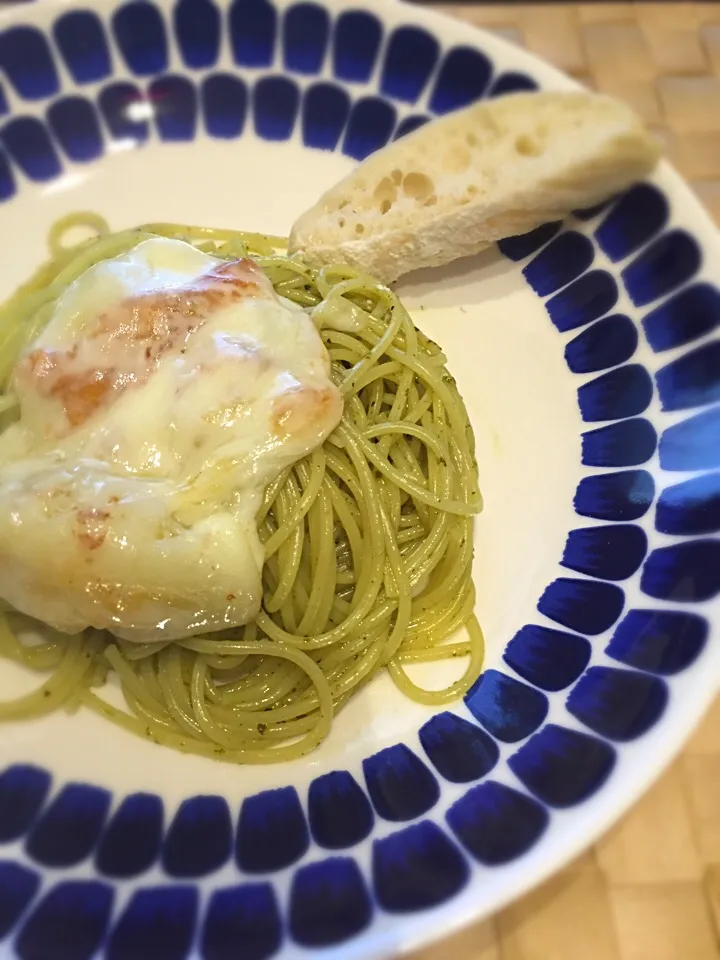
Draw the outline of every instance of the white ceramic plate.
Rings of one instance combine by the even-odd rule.
[[[486,673],[465,700],[440,713],[405,700],[384,677],[362,692],[338,718],[328,739],[310,759],[273,767],[222,765],[141,742],[85,713],[2,727],[0,788],[0,954],[31,960],[187,960],[260,960],[303,956],[384,957],[418,946],[495,910],[551,873],[595,839],[642,793],[676,753],[719,687],[718,596],[720,589],[720,295],[715,283],[720,260],[717,232],[686,186],[666,167],[611,206],[513,240],[477,258],[409,277],[398,288],[420,327],[445,348],[474,423],[485,509],[476,526],[477,612],[488,638]],[[3,11],[0,47],[4,97],[0,130],[0,294],[6,295],[45,257],[47,229],[61,214],[95,209],[117,230],[143,221],[170,220],[285,233],[296,216],[361,157],[435,113],[516,88],[574,88],[573,82],[521,50],[450,19],[393,2],[292,3],[280,0],[72,3],[50,0]],[[29,688],[34,679],[3,662],[0,693],[8,697]],[[440,685],[439,670],[423,680]]]

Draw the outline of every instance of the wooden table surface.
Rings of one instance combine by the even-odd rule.
[[[411,960],[720,960],[720,700],[691,740],[681,758],[616,828],[583,857],[542,887],[493,918],[437,945],[414,954]],[[667,154],[720,224],[720,3],[630,3],[534,4],[438,4],[438,9],[490,30],[540,55],[593,88],[628,100],[665,142]]]

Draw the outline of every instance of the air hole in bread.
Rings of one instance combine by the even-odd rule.
[[[434,194],[424,201],[423,206],[430,207],[428,206],[433,206],[437,204],[437,196]]]
[[[355,227],[355,232],[357,235],[361,235],[365,232],[365,228],[363,224],[362,223],[358,223]]]
[[[345,219],[341,217],[338,221],[338,225],[340,228],[344,228],[346,223]]]
[[[534,139],[527,135],[521,135],[515,139],[515,149],[518,154],[522,156],[539,156],[543,151],[543,147]]]
[[[387,212],[396,200],[398,192],[397,188],[390,178],[386,176],[382,178],[375,188],[373,196],[376,202],[378,202],[382,213]]]
[[[418,172],[412,172],[405,175],[403,182],[403,191],[407,197],[420,201],[424,201],[434,194],[435,190],[434,184],[430,177],[425,174]]]
[[[392,171],[391,177],[392,175],[392,180],[394,184],[399,185],[402,181],[403,177],[403,173],[401,169],[397,168]]]
[[[466,192],[469,197],[474,197],[479,193],[478,189],[475,185],[471,184],[467,187]]]

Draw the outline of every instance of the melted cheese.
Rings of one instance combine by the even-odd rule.
[[[260,605],[263,552],[254,521],[265,487],[283,469],[318,447],[338,423],[343,410],[339,392],[330,380],[329,357],[311,320],[302,310],[276,296],[266,276],[250,261],[221,262],[180,241],[159,238],[144,241],[128,254],[94,265],[67,289],[44,332],[18,362],[12,379],[20,401],[21,419],[0,437],[0,596],[17,609],[70,634],[92,626],[135,641],[172,639],[244,624],[256,616]]]

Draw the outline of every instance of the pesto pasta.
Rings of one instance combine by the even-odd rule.
[[[97,215],[80,213],[58,222],[49,235],[51,259],[0,308],[0,418],[5,426],[18,415],[11,376],[16,357],[46,325],[60,295],[91,265],[129,250],[142,241],[157,236],[181,239],[223,260],[251,257],[269,278],[277,294],[308,310],[330,355],[332,378],[344,397],[343,420],[321,447],[283,472],[266,489],[256,520],[265,552],[262,607],[256,619],[242,627],[170,642],[138,643],[92,629],[73,637],[52,633],[40,644],[18,640],[12,610],[1,615],[0,653],[48,676],[33,694],[0,705],[0,719],[19,720],[61,709],[89,708],[137,735],[176,749],[231,762],[271,762],[301,757],[323,741],[337,712],[382,669],[406,696],[426,704],[441,705],[461,696],[480,674],[484,641],[474,613],[472,522],[481,505],[472,431],[464,404],[439,347],[418,331],[393,291],[344,265],[315,270],[284,253],[285,240],[235,231],[156,223],[113,234]],[[442,691],[424,691],[408,676],[407,665],[458,657],[468,660],[462,676]],[[113,706],[104,694],[108,683],[120,683],[125,707]],[[70,247],[64,239],[77,226],[91,229],[93,237]]]

